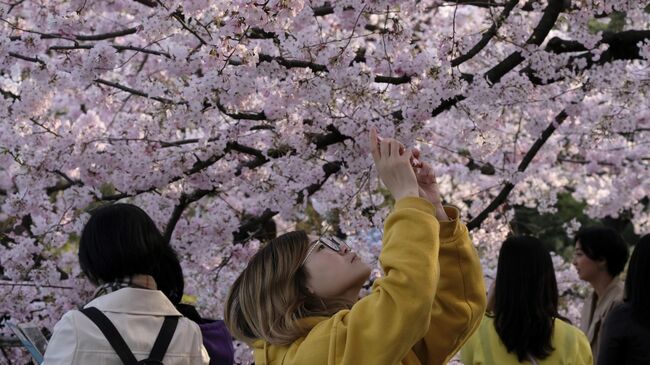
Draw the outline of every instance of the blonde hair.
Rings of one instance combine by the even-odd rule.
[[[305,328],[299,324],[299,319],[314,316],[331,316],[340,310],[352,308],[353,303],[345,299],[325,299],[310,293],[306,286],[308,274],[301,264],[306,255],[310,245],[307,234],[303,231],[295,231],[280,236],[272,240],[258,251],[251,259],[231,288],[227,298],[224,317],[227,326],[235,338],[250,344],[255,340],[262,339],[274,345],[286,345],[307,334],[311,328]]]

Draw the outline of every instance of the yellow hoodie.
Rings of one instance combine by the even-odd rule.
[[[485,309],[486,299],[480,263],[465,226],[458,220],[458,212],[455,208],[444,207],[452,221],[439,223],[434,216],[434,207],[428,202],[420,198],[406,197],[397,202],[393,211],[385,222],[384,246],[379,259],[386,276],[375,281],[371,293],[354,304],[350,310],[341,310],[331,317],[312,317],[301,319],[301,323],[311,328],[310,332],[287,346],[272,345],[262,340],[253,342],[255,365],[430,365],[445,364],[453,356],[480,324]]]

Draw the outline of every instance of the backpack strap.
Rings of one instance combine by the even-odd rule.
[[[80,310],[86,316],[100,329],[121,360],[126,365],[137,365],[138,362],[134,355],[114,325],[100,310],[94,307],[88,307]]]
[[[177,326],[179,318],[178,316],[166,316],[163,323],[160,331],[147,360],[158,362],[162,363],[162,360],[170,344]]]

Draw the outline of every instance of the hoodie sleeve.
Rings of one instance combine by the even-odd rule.
[[[470,240],[467,227],[459,221],[459,211],[452,207],[445,207],[446,214],[453,220],[440,223],[440,246],[438,259],[440,270],[438,285],[431,312],[428,331],[413,349],[422,364],[429,365],[446,364],[480,325],[486,306],[486,297],[482,271],[478,255]]]
[[[320,328],[329,327],[328,364],[345,365],[374,364],[398,364],[412,348],[428,331],[438,277],[439,224],[435,218],[433,206],[422,198],[408,197],[397,202],[393,211],[385,222],[384,245],[380,258],[380,263],[386,275],[375,282],[370,294],[356,303],[350,311],[341,311],[327,321],[329,324]]]

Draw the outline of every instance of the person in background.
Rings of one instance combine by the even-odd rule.
[[[597,359],[600,335],[605,320],[610,311],[622,302],[624,289],[623,284],[619,277],[624,268],[628,258],[628,247],[619,234],[613,229],[606,227],[587,227],[579,231],[575,237],[575,250],[573,262],[580,279],[588,282],[594,291],[587,297],[582,309],[580,325],[581,330],[586,334],[590,342],[595,359]]]
[[[311,237],[301,231],[287,233],[270,241],[255,254],[233,285],[227,299],[224,318],[233,336],[252,346],[256,365],[398,365],[444,365],[479,325],[485,306],[484,288],[480,263],[465,226],[460,222],[458,209],[442,206],[432,170],[428,165],[412,164],[414,154],[395,139],[379,139],[373,129],[370,134],[370,146],[379,176],[396,201],[394,209],[385,222],[383,248],[379,260],[386,274],[375,281],[370,294],[359,300],[359,293],[370,274],[370,268],[341,240],[333,236]]]
[[[499,253],[497,273],[493,289],[490,294],[491,310],[484,318],[479,329],[461,350],[461,360],[466,365],[508,365],[512,364],[567,365],[592,365],[593,359],[589,343],[586,337],[578,328],[573,326],[558,313],[558,290],[551,256],[538,239],[528,236],[515,236],[507,239],[502,245]]]
[[[164,239],[152,220],[142,209],[130,204],[112,204],[95,209],[83,229],[80,240],[78,257],[82,271],[97,288],[93,299],[80,310],[72,310],[66,313],[56,325],[44,356],[43,365],[134,364],[141,360],[160,361],[167,365],[208,365],[209,357],[202,343],[201,332],[197,324],[182,316],[169,298],[180,301],[183,287],[172,283],[182,281],[182,271],[174,250]]]
[[[650,278],[650,233],[641,238],[635,248],[630,261],[625,282],[625,298],[623,303],[612,310],[605,321],[601,338],[597,365],[645,365],[650,364],[650,292],[649,288]]]

